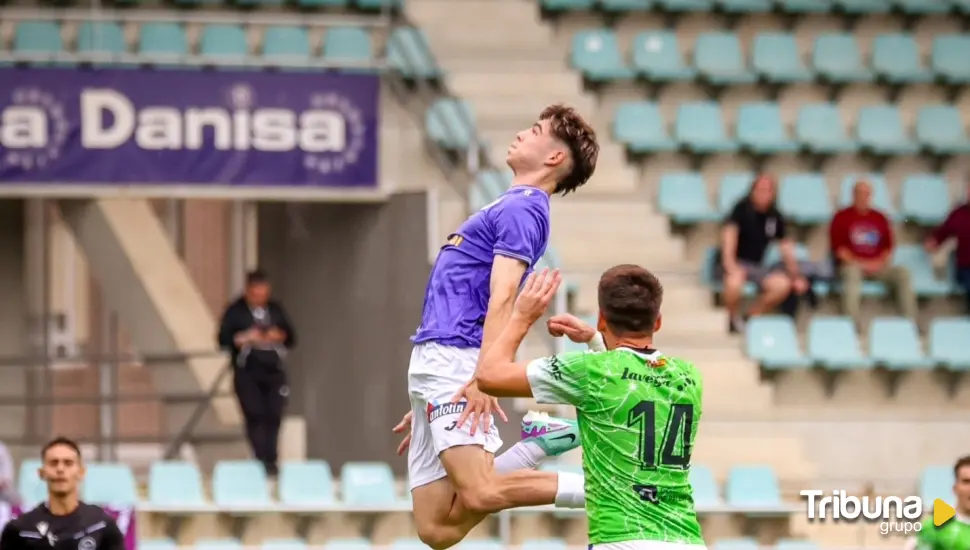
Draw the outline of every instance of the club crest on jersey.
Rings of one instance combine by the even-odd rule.
[[[429,423],[444,416],[459,414],[466,408],[467,402],[461,401],[463,402],[454,403],[436,404],[428,403],[427,412]]]

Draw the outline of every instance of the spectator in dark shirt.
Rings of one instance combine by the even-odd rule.
[[[970,180],[967,184],[967,197],[964,203],[956,207],[948,216],[942,225],[935,230],[926,241],[926,248],[931,252],[936,251],[941,244],[952,238],[956,240],[955,263],[955,273],[957,285],[963,289],[966,302],[967,313],[970,314]]]
[[[296,344],[295,332],[282,306],[270,299],[271,287],[264,273],[258,270],[248,274],[245,293],[226,308],[222,318],[218,339],[220,347],[230,351],[234,374],[234,386],[244,418],[246,433],[254,455],[264,466],[269,477],[278,474],[278,438],[289,390],[284,364],[286,352]]]
[[[732,333],[742,330],[745,316],[740,313],[740,302],[745,284],[750,281],[758,285],[760,293],[756,302],[746,316],[755,316],[769,312],[788,297],[793,290],[799,295],[807,291],[808,281],[800,274],[793,243],[788,239],[786,225],[775,205],[777,183],[771,176],[761,175],[755,181],[749,194],[738,202],[725,222],[721,237],[720,263],[717,267],[717,275],[724,281],[723,298],[729,314],[729,328]],[[767,266],[763,264],[765,254],[770,244],[779,240],[783,264],[778,266]]]
[[[858,181],[853,190],[853,204],[837,212],[830,225],[830,247],[842,284],[842,308],[844,314],[858,320],[860,312],[863,279],[881,281],[895,291],[899,309],[904,316],[915,319],[917,311],[917,301],[913,288],[909,271],[904,266],[895,266],[891,263],[894,244],[892,227],[887,217],[871,206],[872,189],[868,182]]]

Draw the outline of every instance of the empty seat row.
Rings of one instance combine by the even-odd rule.
[[[934,226],[944,221],[955,201],[951,197],[947,183],[943,176],[931,174],[911,174],[903,180],[899,209],[895,205],[885,179],[880,174],[849,174],[840,181],[835,202],[824,175],[816,173],[793,173],[780,176],[777,202],[778,208],[790,221],[804,225],[822,224],[830,220],[836,209],[851,204],[853,187],[861,179],[869,182],[873,190],[873,206],[889,217],[926,226]],[[746,173],[727,174],[718,182],[713,205],[710,199],[709,187],[700,173],[668,173],[663,175],[659,183],[658,206],[675,224],[686,225],[721,220],[728,214],[740,198],[748,193],[755,175]]]
[[[572,66],[581,72],[588,81],[601,82],[639,78],[662,82],[692,80],[698,78],[720,85],[751,83],[760,79],[772,83],[804,82],[818,78],[835,83],[864,82],[880,79],[893,83],[927,82],[937,78],[949,83],[959,84],[970,82],[970,61],[966,53],[970,48],[970,35],[947,34],[935,36],[928,66],[922,59],[914,36],[907,34],[885,34],[875,38],[871,60],[864,60],[855,37],[848,33],[826,33],[815,36],[810,66],[802,60],[794,35],[774,32],[758,34],[754,39],[750,66],[746,60],[738,36],[729,32],[709,32],[700,34],[693,46],[693,54],[689,63],[685,61],[677,34],[670,31],[645,31],[635,36],[629,58],[622,52],[615,32],[606,28],[579,31],[573,37],[570,57]]]
[[[633,12],[653,10],[663,10],[671,12],[690,12],[720,10],[730,13],[748,13],[767,12],[775,10],[793,14],[824,13],[839,11],[849,14],[880,14],[898,11],[908,15],[922,15],[956,13],[970,15],[970,3],[966,0],[538,0],[545,12],[562,12],[600,10],[608,12]]]

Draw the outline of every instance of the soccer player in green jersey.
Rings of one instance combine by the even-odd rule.
[[[656,276],[636,265],[620,265],[607,270],[600,279],[598,290],[599,313],[596,330],[571,316],[557,316],[549,321],[549,330],[603,351],[571,352],[523,363],[515,362],[516,353],[528,329],[543,315],[560,282],[558,274],[534,274],[529,277],[514,306],[512,317],[481,363],[477,382],[482,390],[497,397],[533,397],[540,403],[568,404],[576,407],[582,441],[590,549],[602,550],[701,550],[705,548],[688,478],[691,454],[701,414],[702,380],[696,368],[688,361],[666,356],[653,347],[653,336],[661,327],[662,286]]]
[[[907,550],[970,550],[970,456],[965,456],[957,460],[954,466],[954,480],[953,492],[956,499],[954,506],[956,513],[955,517],[938,527],[934,526],[933,518],[929,517],[923,522],[922,527],[916,537],[912,538],[907,546]]]

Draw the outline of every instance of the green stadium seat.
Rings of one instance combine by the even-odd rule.
[[[950,281],[939,279],[933,267],[932,261],[922,246],[916,245],[897,245],[893,252],[893,263],[907,268],[911,275],[913,289],[919,297],[941,297],[949,295],[952,289]]]
[[[911,174],[903,181],[901,200],[901,214],[905,219],[926,227],[935,227],[944,221],[950,210],[951,204],[946,181],[941,176],[930,174]]]
[[[519,550],[567,550],[568,546],[562,539],[525,539],[520,545]],[[695,496],[696,494],[696,487],[695,489]]]
[[[948,105],[929,105],[921,108],[918,113],[916,127],[916,140],[930,152],[939,155],[946,155],[970,153],[970,141],[964,127],[964,120],[959,109]]]
[[[213,501],[221,507],[248,506],[262,506],[271,504],[265,469],[260,463],[253,460],[242,460],[236,461],[231,460],[218,462],[213,470],[212,485],[212,491]]]
[[[441,71],[437,66],[431,52],[427,39],[422,30],[411,27],[397,27],[392,32],[388,40],[387,51],[388,62],[390,66],[402,73],[406,78],[429,79],[436,79],[441,77]]]
[[[769,509],[782,507],[781,495],[776,474],[770,466],[754,465],[750,466],[737,466],[730,469],[725,490],[727,504],[732,507],[742,509]]]
[[[348,462],[342,467],[340,477],[343,502],[354,505],[376,506],[391,505],[398,502],[398,498],[395,493],[394,476],[389,465],[382,462]]]
[[[817,36],[814,45],[812,63],[816,72],[825,79],[834,83],[863,82],[871,81],[873,77],[872,73],[863,63],[857,42],[853,35],[845,33],[830,33]]]
[[[374,50],[370,35],[364,29],[353,27],[332,27],[325,32],[323,43],[323,57],[328,60],[343,63],[361,64],[371,62],[374,58]],[[355,68],[355,71],[361,69]]]
[[[694,63],[699,75],[711,83],[720,85],[729,84],[751,83],[755,81],[755,76],[746,66],[745,61],[738,38],[735,34],[726,32],[710,32],[699,35],[695,43],[694,56]]]
[[[772,11],[773,5],[772,0],[717,0],[717,3],[722,10],[727,13],[762,13]]]
[[[729,214],[733,209],[739,200],[748,194],[752,185],[754,178],[754,174],[748,173],[733,173],[724,175],[719,183],[717,203],[718,210],[724,215]]]
[[[770,83],[787,83],[812,81],[813,75],[803,62],[793,35],[788,33],[763,33],[756,36],[753,45],[753,68],[759,77]]]
[[[447,150],[455,151],[468,149],[475,139],[475,117],[471,107],[467,102],[450,98],[437,100],[427,111],[425,117],[425,129],[432,141]]]
[[[876,37],[873,42],[872,66],[877,76],[892,84],[915,83],[923,83],[931,81],[933,75],[923,64],[916,41],[911,34],[883,34]]]
[[[825,223],[829,221],[834,213],[826,182],[822,174],[790,174],[783,177],[780,183],[778,194],[778,206],[780,210],[787,218],[796,223],[804,225],[812,225]]]
[[[350,5],[350,0],[297,0],[296,4],[303,8],[345,8]]]
[[[747,356],[758,363],[764,370],[784,370],[810,367],[811,363],[800,350],[796,329],[793,320],[787,316],[771,316],[760,316],[750,319],[745,328],[745,344]]]
[[[928,369],[933,367],[933,362],[924,355],[920,341],[918,329],[912,320],[904,318],[881,317],[873,319],[870,324],[868,340],[869,348],[869,355],[875,364],[895,371]]]
[[[331,468],[327,462],[319,460],[310,460],[303,462],[284,462],[281,467],[279,475],[279,499],[284,504],[292,506],[309,506],[333,504],[336,500],[334,484]]]
[[[940,35],[934,39],[931,56],[931,66],[934,72],[945,82],[951,84],[964,84],[970,82],[970,35],[955,35]]]
[[[60,25],[50,21],[22,21],[16,24],[13,41],[13,52],[17,53],[48,56],[53,57],[64,52],[64,48]],[[47,62],[31,61],[31,65],[41,65]],[[57,65],[67,65],[59,61]]]
[[[311,51],[309,36],[305,28],[290,26],[272,26],[265,29],[263,34],[262,49],[262,56],[268,60],[286,63],[295,63],[304,64],[310,59]]]
[[[305,541],[298,539],[269,539],[262,542],[260,546],[261,550],[306,550],[307,548]]]
[[[632,64],[637,74],[649,80],[664,82],[693,80],[697,73],[685,64],[683,55],[680,50],[676,33],[667,31],[645,31],[636,35],[633,41]]]
[[[428,550],[429,547],[417,539],[397,539],[389,546],[389,550]]]
[[[872,14],[887,13],[891,10],[892,6],[889,0],[835,0],[835,5],[848,14]]]
[[[541,0],[540,4],[542,9],[549,12],[580,12],[592,10],[596,0]]]
[[[953,495],[954,475],[952,466],[929,466],[924,469],[920,476],[919,483],[919,494],[923,502],[932,503],[938,498],[950,504],[955,504]]]
[[[787,13],[794,14],[827,13],[832,10],[832,0],[779,0],[781,10]]]
[[[153,463],[149,472],[148,489],[148,503],[157,506],[200,506],[205,504],[201,473],[196,465],[188,462],[164,461]]]
[[[613,135],[615,140],[624,145],[630,153],[641,154],[677,150],[677,144],[669,137],[657,104],[641,101],[625,103],[619,105],[613,119]]]
[[[946,0],[894,0],[894,5],[907,15],[919,15],[942,14],[949,13],[952,9],[951,4]]]
[[[610,12],[618,12],[622,13],[629,12],[641,12],[650,10],[653,5],[653,0],[599,0],[598,5],[603,11]]]
[[[231,539],[200,539],[195,542],[193,546],[195,550],[243,550],[243,547],[239,540]]]
[[[916,142],[907,136],[899,111],[896,106],[886,105],[870,106],[861,108],[858,115],[857,130],[859,142],[863,149],[877,155],[893,155],[914,154],[918,152],[919,148]]]
[[[738,140],[742,147],[752,153],[760,155],[774,154],[798,151],[798,143],[790,139],[785,128],[778,105],[774,103],[751,103],[740,106],[737,116],[737,132]]]
[[[846,207],[852,204],[853,188],[859,180],[866,180],[872,187],[872,196],[871,203],[873,207],[892,219],[897,219],[897,209],[894,207],[886,180],[881,174],[850,174],[845,176],[840,185],[838,200],[837,204],[839,208]]]
[[[572,41],[571,62],[573,68],[580,71],[585,79],[596,83],[632,79],[635,75],[633,70],[626,65],[620,52],[618,43],[615,35],[611,30],[605,29],[580,31],[575,34]]]
[[[383,9],[386,7],[396,10],[400,9],[402,5],[402,0],[355,0],[356,6],[360,9],[368,11],[375,11]]]
[[[128,49],[121,26],[115,22],[82,22],[78,28],[76,51],[80,54],[100,54],[110,56],[115,56],[126,53]]]
[[[127,465],[111,463],[89,463],[86,468],[85,481],[82,488],[82,499],[87,502],[103,506],[110,505],[117,507],[125,507],[135,505],[139,501],[135,479],[131,470]]]
[[[716,221],[721,219],[721,215],[712,208],[703,176],[698,173],[665,173],[660,180],[658,199],[659,210],[666,215],[675,223],[683,225],[690,225],[698,223]]]
[[[818,545],[813,541],[797,539],[778,539],[775,544],[775,550],[819,550]]]
[[[759,545],[757,541],[751,538],[737,538],[735,539],[721,539],[715,540],[711,546],[711,550],[759,550]]]
[[[970,369],[970,348],[965,344],[970,341],[970,317],[942,318],[937,317],[930,322],[929,333],[929,356],[937,363],[951,370],[965,371]]]
[[[141,25],[137,50],[140,55],[150,58],[154,62],[177,62],[179,58],[186,56],[188,52],[188,44],[184,29],[181,25],[175,23],[161,22],[146,22]]]
[[[711,470],[707,466],[699,464],[692,464],[689,471],[689,480],[692,487],[694,503],[699,510],[717,508],[723,506],[723,502],[721,498],[717,483]]]
[[[714,0],[657,0],[659,5],[666,11],[679,13],[684,12],[696,12],[709,11],[714,8]]]
[[[505,550],[506,546],[497,540],[464,540],[458,544],[456,548],[459,550]]]
[[[24,504],[27,508],[31,508],[47,499],[47,492],[45,483],[39,477],[38,471],[42,465],[41,460],[29,459],[21,462],[18,472],[17,480],[18,484],[18,492]]]
[[[738,149],[738,144],[727,135],[719,104],[711,102],[698,102],[694,103],[682,103],[678,108],[675,126],[675,138],[681,146],[693,153],[698,154],[733,152]]]
[[[174,541],[170,539],[143,539],[138,541],[138,550],[178,550],[178,544]]]
[[[816,364],[830,370],[848,370],[868,368],[871,364],[870,360],[863,354],[853,321],[846,317],[828,317],[816,316],[810,322],[808,333],[808,356]]]
[[[762,261],[762,265],[767,266],[772,266],[782,262],[782,253],[779,245],[777,241],[769,244]],[[806,246],[801,243],[794,243],[794,255],[797,261],[811,261],[811,255]]]
[[[199,45],[199,52],[202,57],[221,62],[218,66],[238,66],[244,64],[248,51],[248,44],[245,32],[241,26],[228,24],[208,24],[203,28]]]
[[[850,153],[858,150],[858,144],[849,137],[839,111],[834,104],[816,104],[814,105],[805,105],[799,110],[795,127],[796,138],[808,152],[816,154],[827,154]]]

